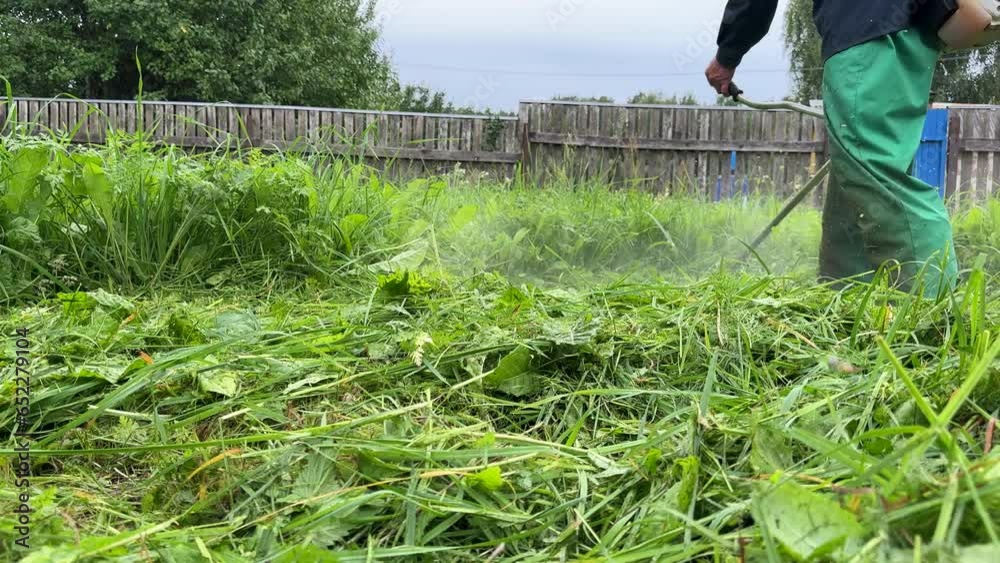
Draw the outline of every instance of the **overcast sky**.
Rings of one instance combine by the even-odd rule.
[[[383,48],[391,55],[402,80],[445,90],[456,104],[515,110],[518,100],[548,98],[554,95],[610,96],[621,102],[639,91],[655,90],[671,94],[692,93],[704,101],[714,100],[714,95],[707,87],[702,73],[712,54],[726,0],[377,0],[384,31]],[[786,59],[781,44],[780,16],[763,42],[744,60],[737,82],[749,95],[759,99],[782,98],[790,89]],[[781,0],[780,15],[788,0]]]

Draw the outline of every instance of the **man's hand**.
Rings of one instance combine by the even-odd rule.
[[[726,96],[730,96],[729,88],[735,73],[735,69],[728,68],[719,63],[717,59],[713,58],[705,73],[709,83],[718,93]]]

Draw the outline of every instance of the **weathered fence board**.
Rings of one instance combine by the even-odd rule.
[[[981,201],[998,195],[997,185],[1000,184],[1000,163],[997,156],[1000,151],[1000,131],[997,126],[1000,121],[1000,107],[990,106],[951,106],[949,110],[949,138],[947,184],[946,194],[957,202],[970,201]]]

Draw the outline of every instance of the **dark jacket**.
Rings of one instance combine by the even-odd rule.
[[[936,31],[957,8],[957,0],[814,0],[814,20],[822,40],[822,52],[824,60],[839,52],[859,44],[908,28],[918,26]],[[718,37],[718,61],[725,66],[732,68],[738,66],[745,54],[768,33],[776,12],[778,0],[729,0]]]

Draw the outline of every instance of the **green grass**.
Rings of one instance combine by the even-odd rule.
[[[0,277],[4,291],[0,328],[7,336],[26,326],[31,337],[33,561],[709,561],[766,560],[943,561],[993,553],[1000,514],[1000,456],[986,452],[989,424],[1000,409],[994,236],[1000,220],[997,203],[958,214],[956,225],[965,274],[959,291],[938,301],[912,297],[886,288],[885,277],[838,292],[812,282],[819,231],[816,211],[796,212],[754,259],[746,260],[744,245],[780,206],[779,201],[714,203],[573,185],[533,187],[451,175],[400,183],[358,164],[290,154],[186,154],[120,140],[107,148],[70,150],[58,142],[6,137],[0,150]],[[13,440],[0,449],[0,560],[18,559],[13,543]],[[13,373],[15,338],[6,337],[0,368]],[[3,402],[0,427],[14,430],[16,409]],[[0,394],[14,396],[14,378],[4,378]]]

